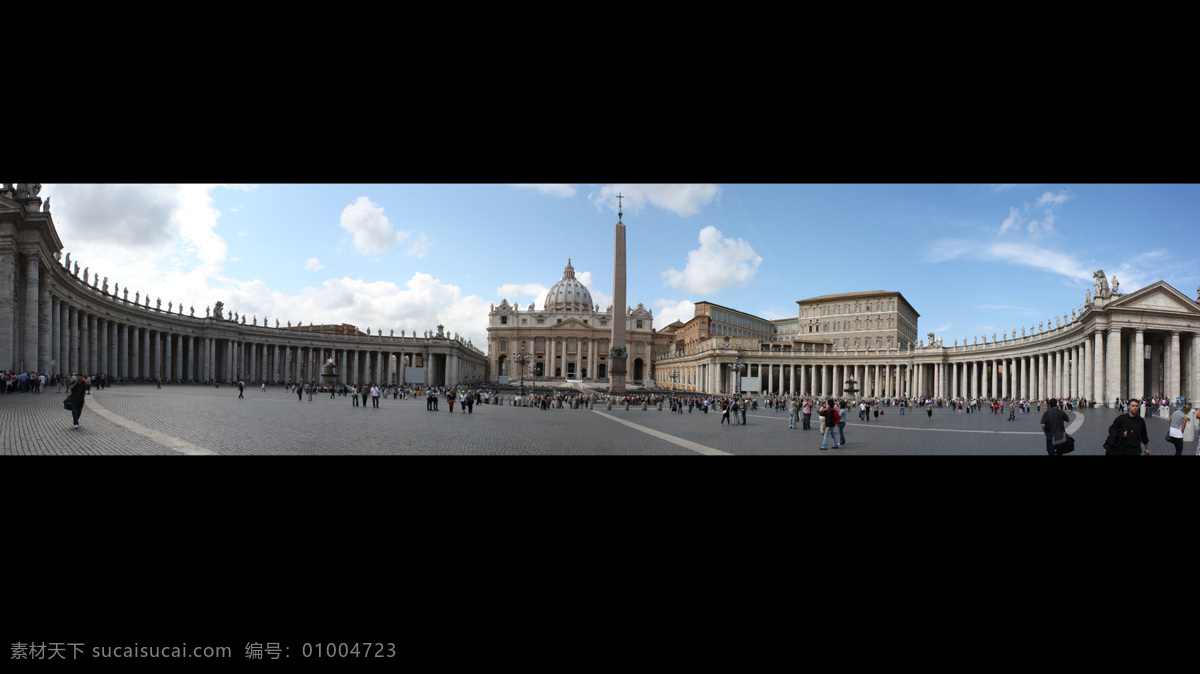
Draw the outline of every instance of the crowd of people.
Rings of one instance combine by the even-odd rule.
[[[650,392],[611,396],[603,392],[531,392],[522,397],[511,391],[471,386],[379,385],[326,385],[313,382],[287,382],[278,384],[302,401],[327,393],[331,399],[349,398],[352,406],[379,408],[380,399],[425,399],[427,411],[440,411],[439,401],[444,401],[451,414],[457,402],[460,414],[472,414],[476,405],[517,405],[545,410],[628,407],[654,408],[680,414],[718,414],[718,425],[743,426],[748,423],[747,412],[762,409],[789,414],[789,429],[814,430],[814,420],[822,438],[821,451],[848,444],[844,432],[847,418],[856,412],[861,423],[877,422],[891,409],[901,416],[914,409],[925,411],[927,420],[932,421],[934,410],[949,409],[952,414],[991,413],[1015,421],[1018,414],[1040,413],[1048,454],[1057,455],[1068,452],[1067,411],[1095,408],[1095,401],[1079,398],[1057,400],[919,397],[855,399],[778,394],[732,395]],[[1200,411],[1194,411],[1189,401],[1174,406],[1163,397],[1113,400],[1118,414],[1109,427],[1105,454],[1149,454],[1149,438],[1144,419],[1164,407],[1172,411],[1166,441],[1174,446],[1176,455],[1183,455],[1184,431],[1200,423]],[[78,420],[87,394],[113,384],[136,383],[176,384],[194,382],[145,378],[129,379],[98,373],[90,375],[0,371],[3,394],[44,393],[53,385],[58,393],[67,390],[72,412],[72,428],[79,428]],[[244,380],[208,381],[204,385],[234,385],[240,398],[246,397]],[[267,392],[268,383],[261,382],[261,391]]]

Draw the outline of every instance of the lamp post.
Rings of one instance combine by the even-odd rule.
[[[740,400],[740,381],[743,369],[747,366],[742,361],[740,356],[736,357],[734,366],[735,370],[735,394]]]
[[[520,368],[520,385],[519,394],[523,405],[525,396],[524,385],[524,368],[525,364],[531,362],[534,358],[532,354],[526,354],[524,345],[522,345],[520,353],[513,356],[513,361],[519,364]]]

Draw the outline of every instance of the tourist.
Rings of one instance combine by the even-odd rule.
[[[1127,411],[1116,417],[1108,429],[1108,439],[1105,444],[1106,455],[1126,455],[1133,456],[1139,454],[1139,443],[1144,446],[1144,455],[1149,455],[1149,440],[1145,420],[1139,415],[1140,407],[1139,400],[1132,399],[1127,402]]]
[[[928,420],[932,421],[931,420],[932,416],[932,400],[926,400],[926,408]]]
[[[238,393],[239,391],[238,399],[244,399],[244,390],[245,386],[244,381],[240,380],[238,382]]]
[[[722,406],[722,416],[719,425],[728,422],[731,426],[732,422],[729,421],[730,417],[730,406],[727,401],[723,401]]]
[[[1188,423],[1189,419],[1188,415],[1191,410],[1191,404],[1186,404],[1181,408],[1176,410],[1170,420],[1170,425],[1167,440],[1176,447],[1176,456],[1181,456],[1183,449],[1183,433]]]
[[[358,407],[359,394],[357,386],[352,386],[349,394],[352,400],[352,407]]]
[[[845,403],[843,402],[839,404],[838,414],[839,418],[837,424],[840,438],[838,444],[845,444],[846,442],[844,435],[844,427],[845,427],[848,410]]]
[[[803,402],[801,409],[803,416],[803,423],[802,430],[811,430],[811,426],[810,421],[811,421],[812,405],[810,399],[806,397]]]
[[[295,388],[298,396],[298,402],[303,402],[303,392],[304,394],[303,385],[297,384]]]
[[[372,404],[373,408],[378,409],[379,405],[380,389],[378,385],[372,385],[370,393],[372,398]]]
[[[797,428],[796,424],[799,410],[800,407],[796,398],[792,397],[788,403],[789,419],[789,429],[795,429]],[[689,412],[690,410],[690,404],[689,406]]]
[[[1068,419],[1065,412],[1057,408],[1057,400],[1052,398],[1047,401],[1047,409],[1042,416],[1040,422],[1045,438],[1047,454],[1052,456],[1060,455],[1053,442],[1056,439],[1065,436],[1065,425]]]
[[[84,406],[85,398],[89,391],[90,387],[82,375],[77,375],[74,380],[68,387],[72,409],[73,428],[76,429],[80,428],[79,419]]]
[[[826,400],[822,400],[818,413],[822,418],[822,434],[823,438],[820,450],[827,450],[831,440],[834,449],[839,448],[838,439],[834,432],[839,421],[837,408],[834,404],[832,398]]]

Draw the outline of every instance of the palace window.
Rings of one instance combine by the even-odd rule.
[[[641,320],[637,320],[636,323],[636,328],[640,328],[639,329],[643,327],[643,323]]]
[[[507,325],[508,321],[508,317],[506,316],[501,316],[500,319],[500,324],[503,325]]]
[[[499,347],[499,352],[503,352],[507,350],[507,341],[505,340],[500,340]]]

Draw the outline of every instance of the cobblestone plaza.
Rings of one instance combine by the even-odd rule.
[[[836,450],[820,451],[820,432],[788,429],[788,414],[762,409],[748,412],[746,426],[723,425],[717,412],[673,414],[656,406],[606,409],[542,409],[478,404],[470,414],[449,411],[444,399],[438,412],[427,411],[424,399],[381,399],[379,409],[352,406],[349,397],[314,394],[310,401],[280,387],[250,388],[240,400],[234,387],[134,384],[113,386],[89,395],[77,430],[71,429],[70,412],[62,409],[60,393],[0,395],[0,441],[3,455],[507,455],[588,456],[754,455],[765,456],[996,456],[1045,455],[1037,408],[1008,422],[1007,414],[954,414],[947,408],[935,408],[931,420],[922,409],[902,416],[893,406],[878,421],[862,422],[851,412],[845,429],[847,444]],[[1101,455],[1105,432],[1116,412],[1108,408],[1071,412],[1070,433],[1078,440],[1075,455]],[[1147,418],[1152,456],[1174,454],[1174,447],[1164,441],[1166,419]],[[1195,441],[1189,439],[1184,453],[1195,453]]]

